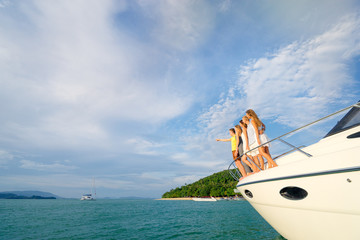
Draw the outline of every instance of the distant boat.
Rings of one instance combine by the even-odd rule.
[[[92,194],[83,194],[80,200],[95,200],[92,196]]]
[[[194,201],[205,201],[210,202],[217,201],[216,198],[213,197],[209,198],[200,198],[196,197],[191,199]]]
[[[95,179],[93,178],[92,188],[91,189],[91,193],[89,194],[83,194],[80,200],[85,201],[83,200],[88,201],[92,201],[96,200],[96,192],[95,183]],[[93,190],[94,192],[94,198],[93,195]]]

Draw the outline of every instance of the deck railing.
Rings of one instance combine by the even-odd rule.
[[[310,126],[320,122],[324,120],[334,116],[351,108],[355,107],[360,108],[360,102],[357,103],[352,105],[335,112],[303,126],[296,129],[288,132],[256,147],[251,149],[248,151],[244,153],[236,159],[231,162],[228,168],[230,174],[237,182],[242,176],[240,172],[235,164],[236,161],[240,161],[243,156],[246,155],[248,161],[255,165],[260,171],[263,171],[260,166],[257,165],[253,160],[248,157],[248,153],[261,147],[272,142],[278,141],[286,145],[291,147],[291,150],[287,152],[281,154],[273,158],[273,160],[277,159],[291,152],[297,151],[303,154],[308,157],[312,157],[313,156],[309,153],[302,150],[300,149],[305,146],[303,146],[297,147],[282,139],[283,137],[288,136],[293,133],[297,132]]]

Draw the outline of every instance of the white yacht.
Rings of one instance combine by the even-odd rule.
[[[206,198],[204,197],[196,197],[191,199],[194,201],[201,201],[212,202],[217,201],[217,199],[213,197],[209,197],[211,198],[207,197]]]
[[[245,177],[238,182],[237,188],[245,198],[272,227],[288,240],[335,239],[360,240],[360,102],[351,106],[274,139],[268,142],[279,142],[291,146],[292,150],[285,153],[275,160],[279,167],[262,170],[258,173]],[[349,109],[351,109],[333,128],[326,136],[319,141],[306,147],[296,147],[282,138],[292,135],[308,126],[319,123]],[[229,167],[230,172],[237,180],[241,177],[238,170],[234,170],[235,166],[232,162]]]
[[[91,193],[89,194],[83,194],[80,200],[91,201],[96,200],[96,193],[95,182],[95,178],[93,178],[92,186],[91,191]],[[94,191],[94,195],[93,193]]]
[[[92,196],[92,194],[83,194],[80,200],[95,200]]]

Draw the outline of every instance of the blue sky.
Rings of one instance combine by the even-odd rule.
[[[237,123],[247,108],[253,108],[267,126],[268,136],[274,137],[358,101],[360,86],[360,4],[354,0],[294,1],[290,0],[198,1],[136,0],[130,1],[17,1],[1,0],[0,8],[0,191],[15,190],[38,190],[47,191],[66,197],[79,197],[90,190],[92,177],[96,177],[98,197],[120,197],[127,196],[160,197],[165,191],[225,169],[231,161],[230,145],[216,142],[215,138],[228,136],[228,129]]]

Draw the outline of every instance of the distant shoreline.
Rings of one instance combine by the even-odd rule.
[[[154,199],[157,200],[171,200],[169,201],[174,200],[194,200],[192,199],[197,197],[183,197],[181,198],[166,198]],[[217,200],[231,200],[231,198],[227,197],[213,197]],[[243,199],[243,197],[240,197],[238,198]]]
[[[183,197],[181,198],[166,198],[154,199],[157,200],[191,200],[194,198],[190,197]]]

